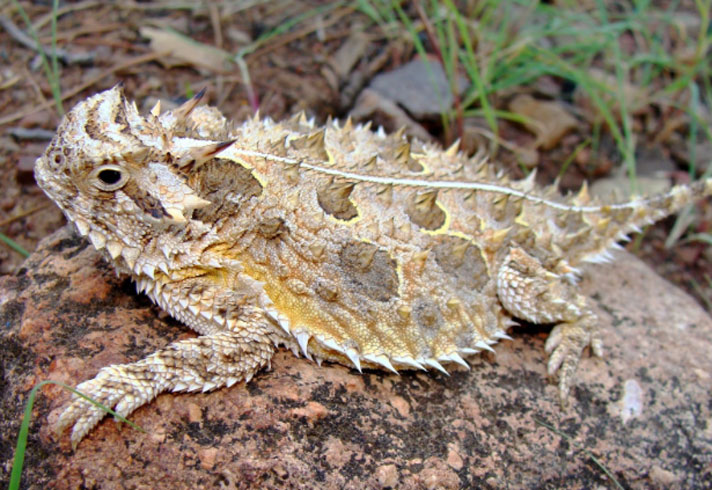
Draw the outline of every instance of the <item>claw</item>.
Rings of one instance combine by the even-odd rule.
[[[602,341],[596,327],[596,317],[592,314],[588,314],[571,323],[562,323],[553,328],[545,345],[545,351],[550,354],[546,372],[551,376],[559,372],[559,396],[562,407],[564,407],[573,382],[575,373],[583,351],[587,346],[591,347],[594,355],[601,356],[603,352]]]

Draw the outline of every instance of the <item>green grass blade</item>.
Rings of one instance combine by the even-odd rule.
[[[603,472],[619,490],[623,490],[624,488],[602,462],[596,457],[590,451],[583,447],[579,447]],[[544,427],[567,440],[572,444],[577,445],[571,437],[557,429],[551,425],[535,417],[534,419],[535,423]]]
[[[24,257],[28,257],[31,253],[29,252],[16,242],[4,234],[0,232],[0,241],[4,242],[7,246]]]
[[[18,0],[12,0],[13,4],[22,18],[26,25],[29,33],[34,41],[42,63],[43,68],[52,92],[57,112],[61,117],[65,113],[62,103],[59,69],[56,53],[56,14],[58,6],[58,0],[54,0],[53,4],[52,27],[52,44],[53,48],[52,57],[52,65],[51,67],[43,47],[28,15]]]
[[[63,383],[50,380],[46,380],[37,384],[30,392],[19,431],[16,446],[8,489],[13,490],[19,489],[20,483],[27,445],[27,441],[29,433],[29,426],[32,415],[32,409],[39,389],[43,386],[49,384],[54,384],[62,387],[81,397],[111,415],[135,429],[141,432],[146,432],[144,429],[110,409],[73,388]]]

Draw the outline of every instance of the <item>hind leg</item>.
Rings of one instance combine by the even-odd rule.
[[[513,248],[509,253],[497,274],[497,293],[501,303],[509,313],[516,317],[538,324],[553,323],[557,324],[552,330],[544,348],[549,354],[548,373],[553,376],[558,370],[559,376],[559,393],[562,404],[566,401],[583,349],[590,346],[595,355],[602,356],[602,343],[597,325],[597,318],[587,304],[586,298],[576,292],[575,287],[563,278],[545,269],[538,260],[519,248]]]

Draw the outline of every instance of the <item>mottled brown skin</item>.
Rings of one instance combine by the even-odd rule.
[[[710,181],[677,187],[663,196],[601,206],[583,189],[576,197],[562,198],[554,187],[537,189],[532,178],[513,182],[485,162],[467,158],[454,147],[446,150],[346,122],[319,128],[302,115],[281,123],[255,119],[235,128],[214,108],[198,107],[199,96],[174,111],[161,114],[158,106],[144,117],[124,97],[120,86],[82,101],[65,118],[49,148],[36,164],[37,182],[85,236],[162,308],[200,334],[197,338],[177,342],[135,363],[104,367],[95,378],[80,384],[78,389],[124,416],[164,391],[206,391],[248,380],[269,362],[276,348],[283,345],[320,362],[324,359],[360,368],[445,370],[442,364],[458,363],[502,339],[516,318],[555,326],[547,342],[550,374],[559,373],[560,398],[565,399],[583,348],[603,354],[596,318],[575,286],[580,264],[607,259],[607,249],[643,224],[659,219],[712,189]],[[72,441],[75,445],[105,414],[81,398],[75,398],[59,419],[58,430],[73,426]]]

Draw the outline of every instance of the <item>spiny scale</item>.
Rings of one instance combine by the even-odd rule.
[[[198,338],[178,342],[134,364],[107,367],[77,388],[125,415],[163,391],[204,391],[248,380],[270,361],[277,344],[321,363],[325,359],[361,369],[378,368],[394,372],[409,369],[432,369],[447,373],[448,365],[468,366],[463,357],[493,348],[517,318],[556,325],[548,343],[550,373],[558,372],[561,399],[566,398],[582,350],[589,345],[599,356],[603,350],[595,316],[574,285],[583,263],[604,260],[615,241],[712,190],[710,181],[677,187],[663,196],[604,205],[590,197],[585,187],[574,198],[561,197],[554,187],[537,189],[533,176],[515,182],[482,160],[470,160],[453,145],[448,150],[405,138],[402,131],[389,136],[348,120],[341,126],[335,121],[320,129],[303,114],[281,123],[255,117],[236,127],[213,108],[198,105],[203,92],[173,112],[161,113],[159,104],[143,117],[117,87],[83,101],[65,117],[47,151],[36,163],[37,182],[99,251],[166,311],[202,335]],[[58,428],[73,426],[72,441],[76,444],[104,415],[83,399],[75,399],[61,416]]]

